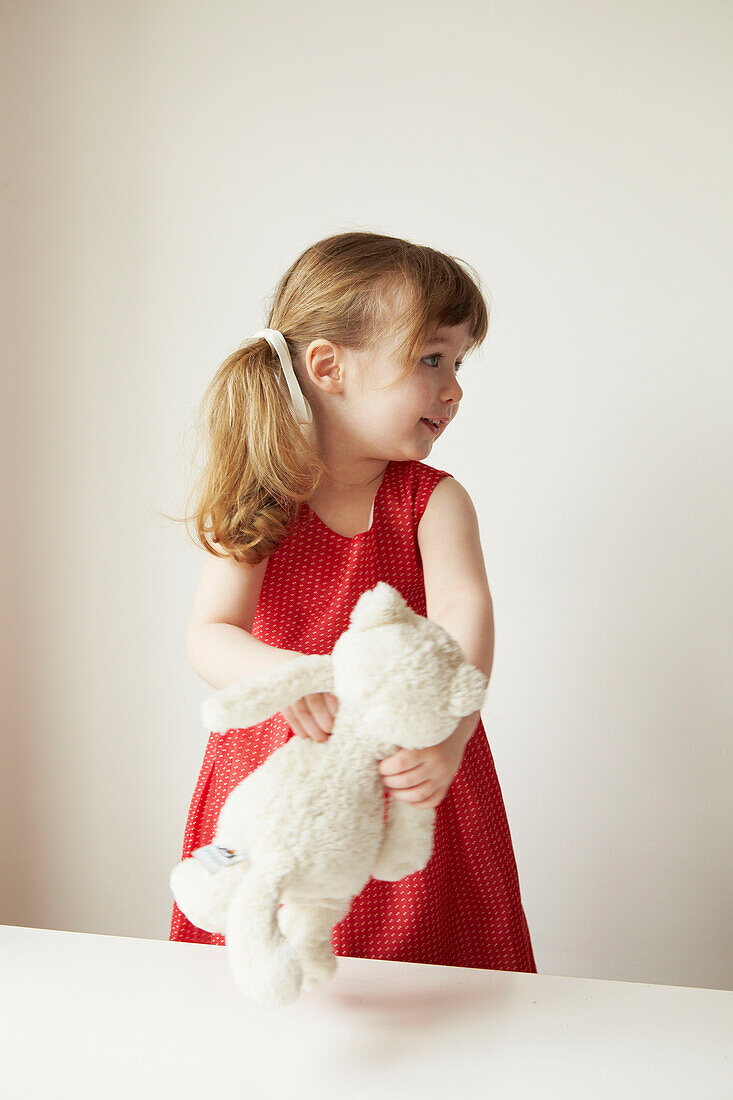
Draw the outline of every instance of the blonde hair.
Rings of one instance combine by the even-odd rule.
[[[476,272],[464,262],[442,252],[400,238],[356,230],[330,236],[306,248],[280,279],[271,301],[265,327],[278,329],[286,340],[299,382],[303,379],[305,350],[318,336],[355,350],[374,349],[385,340],[393,339],[401,372],[390,385],[396,385],[414,369],[417,354],[438,327],[468,323],[471,339],[467,352],[481,344],[488,330],[489,311]],[[166,516],[176,522],[194,521],[199,546],[213,554],[256,565],[276,549],[327,471],[293,415],[289,395],[278,380],[281,370],[279,359],[264,338],[250,339],[221,362],[202,399],[197,424],[208,451],[194,491],[193,512],[181,518]]]

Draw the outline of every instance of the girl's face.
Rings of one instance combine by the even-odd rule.
[[[423,459],[430,454],[435,439],[448,429],[457,412],[463,392],[456,375],[466,347],[470,341],[469,327],[466,323],[460,326],[442,327],[421,350],[419,359],[412,372],[397,385],[387,389],[378,388],[394,380],[399,373],[400,365],[388,350],[372,359],[367,372],[364,392],[361,398],[364,434],[382,456],[395,458],[398,453],[398,460]],[[426,423],[425,418],[442,421],[436,429]]]

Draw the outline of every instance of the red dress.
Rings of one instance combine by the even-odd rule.
[[[392,883],[371,878],[331,934],[335,955],[536,973],[529,931],[521,902],[519,882],[505,807],[483,725],[480,719],[450,788],[436,810],[433,854],[425,869]],[[307,654],[330,653],[360,595],[383,580],[397,589],[416,614],[426,615],[424,582],[416,531],[433,487],[448,473],[415,460],[389,463],[375,496],[371,528],[350,538],[330,530],[310,508],[304,507],[283,541],[269,558],[251,633],[270,645]],[[280,712],[254,727],[211,732],[188,816],[182,858],[212,842],[220,809],[231,790],[295,734]],[[196,928],[173,903],[170,939],[223,946],[225,937]]]

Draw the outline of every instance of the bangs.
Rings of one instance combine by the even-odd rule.
[[[394,385],[412,371],[423,347],[434,339],[437,331],[442,328],[468,324],[470,341],[466,348],[466,355],[482,343],[488,331],[489,309],[481,288],[480,277],[467,263],[425,247],[420,247],[401,256],[400,272],[382,283],[375,298],[381,315],[374,329],[379,335],[375,343],[387,340],[392,347],[402,368]]]

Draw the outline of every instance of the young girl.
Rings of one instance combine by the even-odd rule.
[[[268,326],[226,358],[207,389],[205,421],[209,451],[194,515],[198,537],[208,553],[189,625],[188,650],[195,671],[216,690],[302,654],[330,653],[361,593],[383,580],[397,589],[415,612],[441,624],[459,643],[467,660],[490,676],[493,654],[492,606],[473,505],[465,489],[447,472],[426,463],[436,439],[457,415],[463,392],[456,377],[463,355],[484,341],[489,313],[478,283],[456,258],[401,239],[363,231],[330,236],[305,250],[280,280],[269,313]],[[444,965],[536,972],[504,803],[479,711],[461,721],[446,742],[424,750],[402,750],[378,764],[386,797],[436,809],[433,855],[425,869],[393,883],[370,879],[331,934],[334,954]],[[212,842],[219,812],[230,790],[294,735],[322,741],[330,734],[339,702],[331,693],[310,694],[255,727],[211,732],[189,813],[181,858]],[[195,928],[174,903],[170,939],[222,945],[225,937]]]

